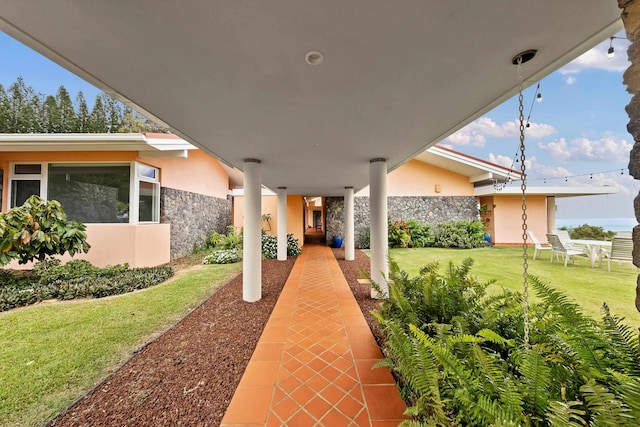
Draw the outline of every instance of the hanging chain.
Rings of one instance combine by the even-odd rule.
[[[527,347],[529,344],[529,311],[528,288],[528,277],[527,230],[526,179],[525,152],[525,130],[523,106],[523,82],[522,57],[519,57],[517,66],[518,76],[519,105],[520,141],[519,149],[520,153],[521,184],[522,196],[522,230],[523,252],[523,292],[524,314],[524,342]]]

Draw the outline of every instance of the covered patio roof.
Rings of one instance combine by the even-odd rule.
[[[623,28],[616,0],[513,0],[455,1],[287,0],[275,2],[196,0],[188,2],[72,1],[45,2],[0,0],[0,29],[141,112],[169,126],[177,134],[231,166],[243,170],[245,158],[260,159],[262,183],[272,189],[285,186],[291,194],[341,196],[348,185],[357,191],[369,184],[369,160],[384,157],[390,171],[514,95],[519,82],[513,57],[530,48],[538,51],[534,58],[522,66],[526,86],[532,84]]]

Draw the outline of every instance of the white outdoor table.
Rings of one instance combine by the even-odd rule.
[[[573,244],[576,244],[584,246],[586,250],[587,249],[591,264],[591,267],[594,268],[596,259],[598,255],[598,253],[602,247],[611,247],[611,241],[592,240],[586,239],[572,239],[569,241]]]

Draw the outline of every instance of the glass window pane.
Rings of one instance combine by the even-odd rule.
[[[139,222],[157,222],[159,213],[158,202],[159,195],[158,184],[141,181],[139,184]]]
[[[157,169],[153,167],[144,164],[138,163],[138,175],[141,177],[145,177],[155,179],[157,179]]]
[[[14,174],[18,175],[25,174],[41,174],[41,169],[42,165],[40,164],[17,164],[15,165],[14,166]]]
[[[129,223],[130,165],[77,165],[49,164],[48,199],[59,201],[69,219],[87,223]]]
[[[30,196],[35,195],[40,196],[40,180],[12,180],[11,185],[11,207],[21,206]]]

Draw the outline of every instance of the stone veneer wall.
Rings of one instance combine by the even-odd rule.
[[[471,220],[478,219],[478,204],[475,196],[389,196],[387,200],[388,214],[392,221],[413,219],[423,224],[437,224],[442,222],[462,220]],[[329,197],[325,199],[326,205],[326,236],[329,245],[334,237],[344,237],[344,199],[340,197]],[[357,231],[360,226],[369,226],[369,197],[354,197],[354,222],[356,230],[356,246],[358,248]]]
[[[640,179],[640,1],[634,0],[618,0],[618,5],[622,10],[621,16],[627,37],[631,43],[627,50],[628,58],[630,65],[624,74],[623,81],[632,97],[625,109],[629,118],[627,129],[635,141],[630,154],[629,172],[636,180]],[[633,264],[640,268],[640,226],[636,225],[633,230]],[[640,223],[640,193],[634,200],[634,209],[636,221]],[[635,304],[638,311],[640,311],[640,275],[636,281],[636,293]]]
[[[215,230],[220,233],[226,233],[226,229],[232,222],[232,202],[228,200],[185,191],[162,187],[160,203],[160,223],[171,223],[170,240],[170,258],[174,259],[191,253],[195,245],[201,245],[205,243],[211,232]]]

